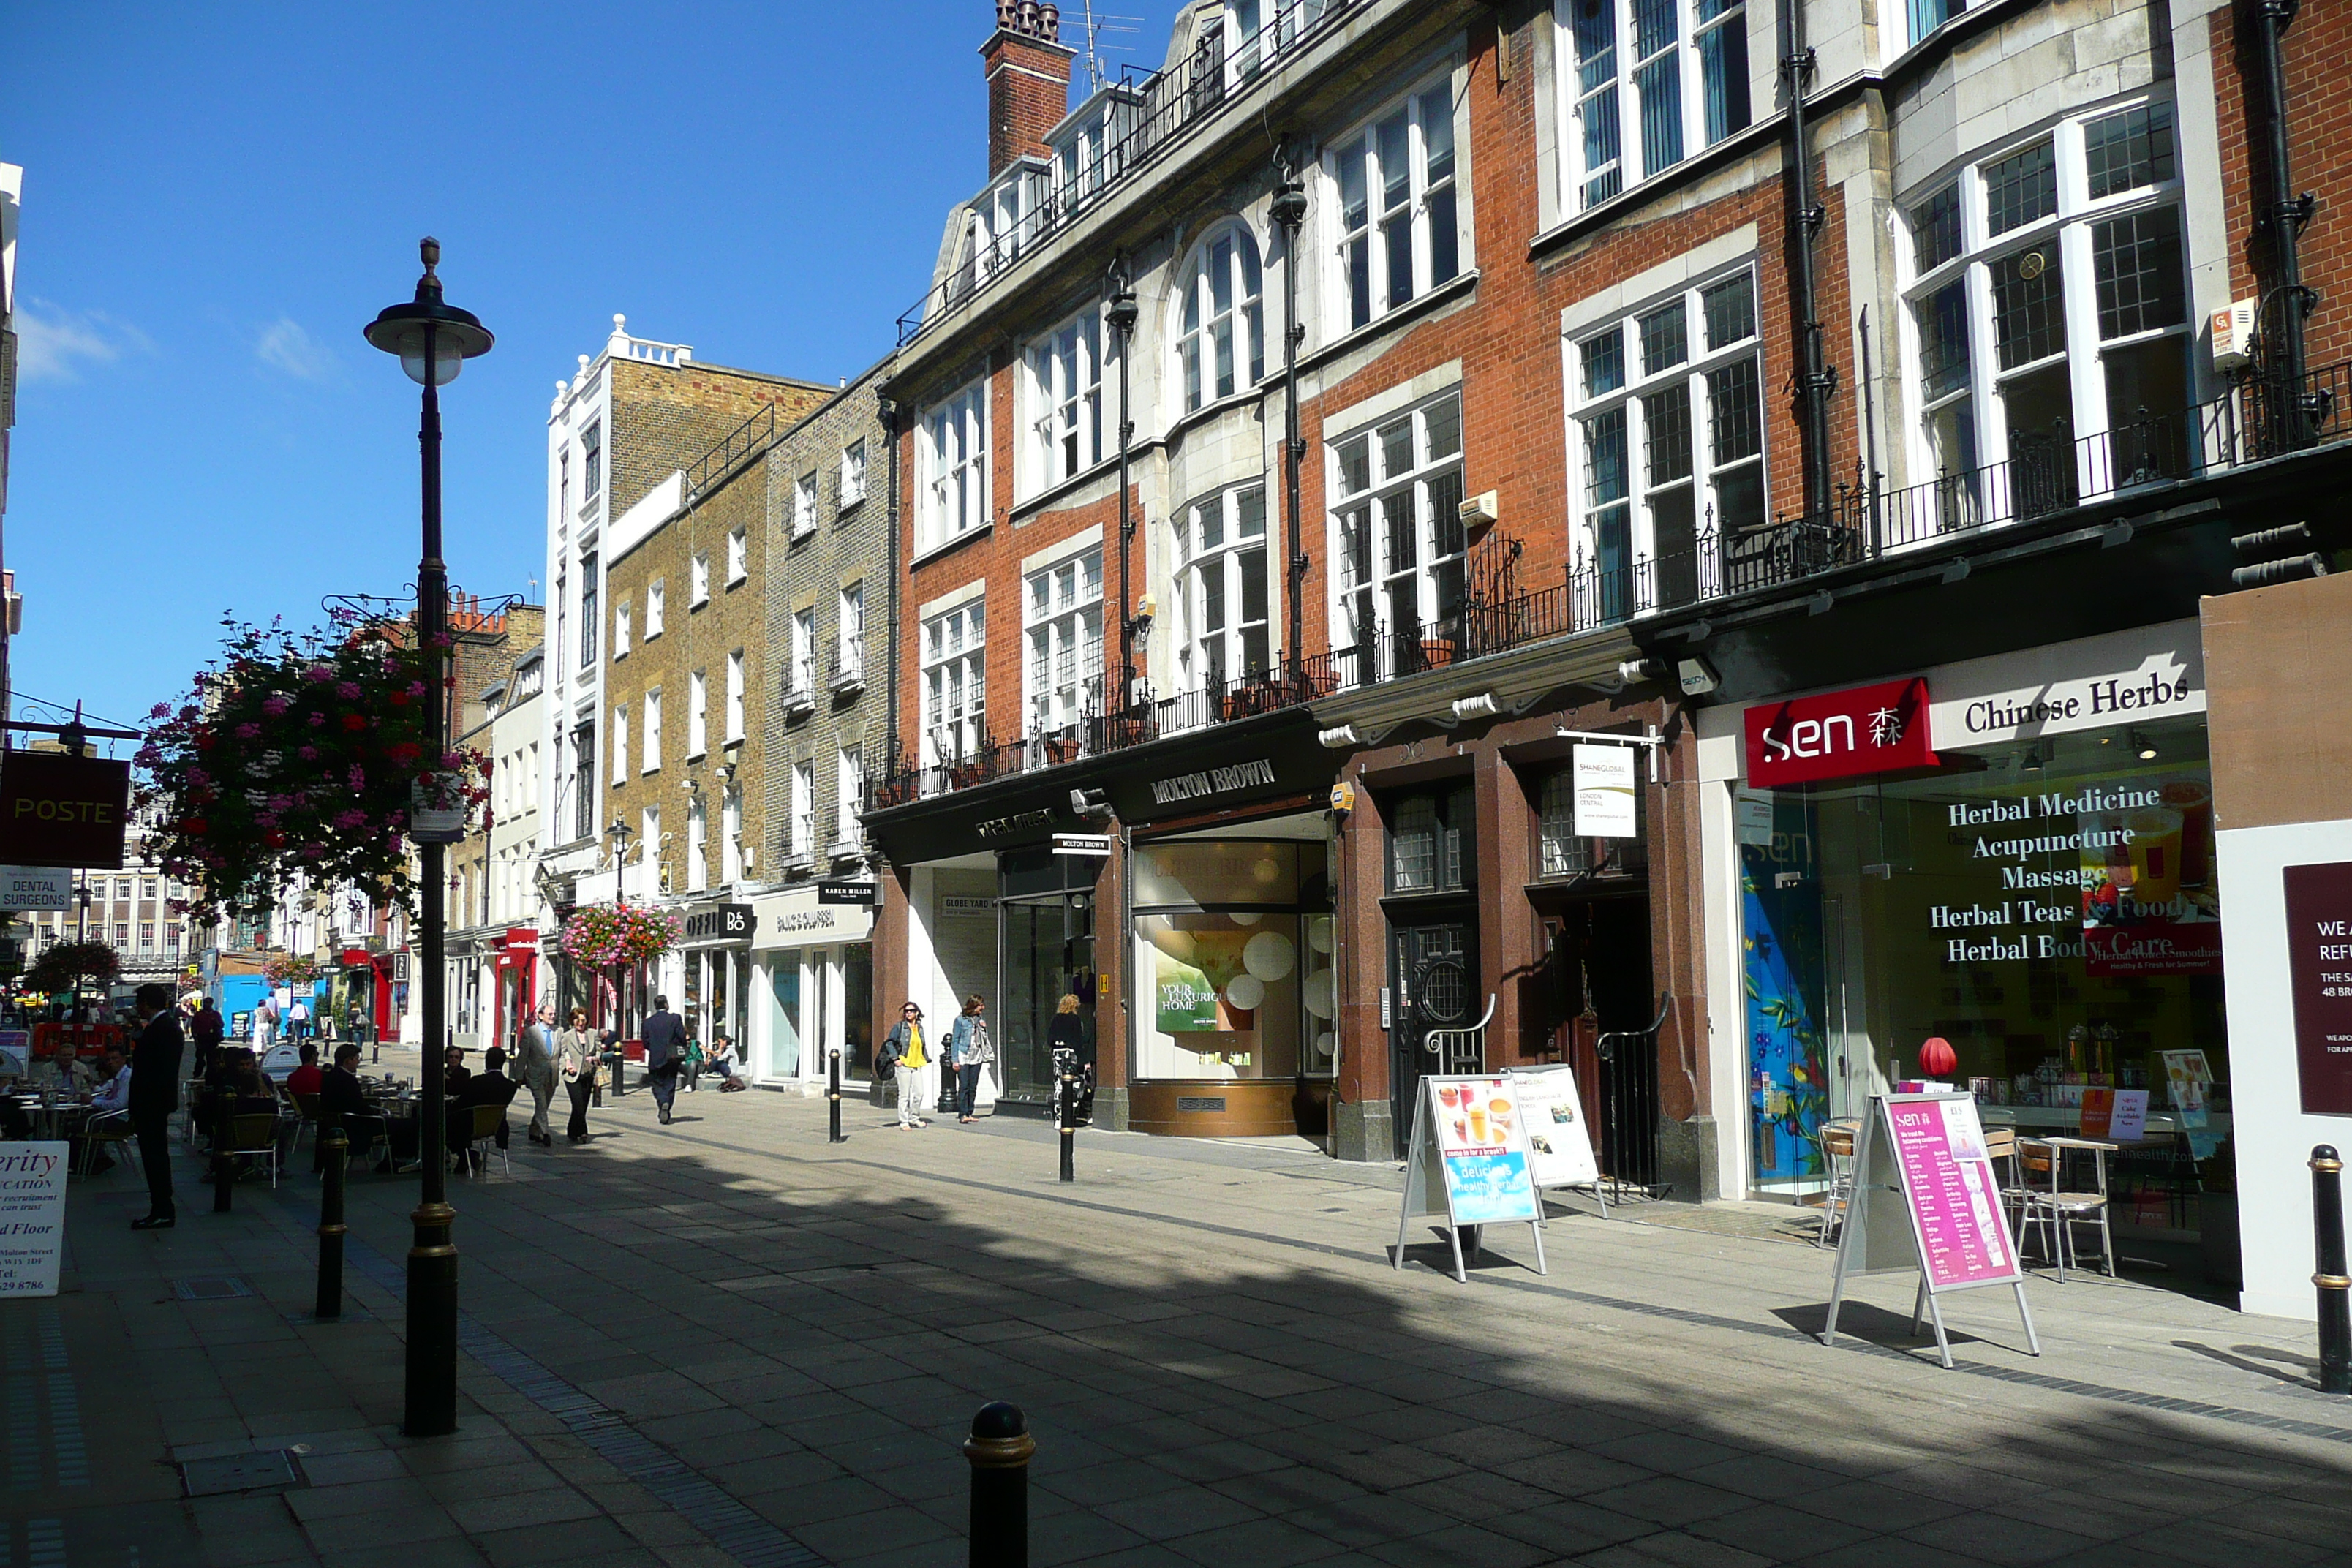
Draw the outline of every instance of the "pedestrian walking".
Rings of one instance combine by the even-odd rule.
[[[252,1027],[253,1043],[257,1054],[266,1054],[273,1044],[278,1016],[277,1004],[274,995],[265,995],[254,1011]]]
[[[308,1003],[298,995],[291,1003],[288,1015],[288,1039],[298,1043],[308,1037],[310,1012]]]
[[[572,1010],[569,1027],[558,1033],[554,1039],[559,1068],[569,1094],[572,1108],[565,1136],[573,1145],[586,1142],[590,1135],[586,1113],[601,1071],[600,1042],[588,1026],[586,1009],[576,1007]]]
[[[554,1010],[551,1004],[541,1003],[532,1019],[523,1026],[519,1043],[518,1066],[520,1079],[533,1098],[534,1109],[528,1130],[530,1142],[542,1146],[551,1146],[553,1141],[548,1120],[548,1109],[556,1090],[557,1077],[553,1026]]]
[[[151,983],[138,987],[135,1005],[142,1028],[134,1048],[129,1108],[150,1192],[150,1210],[146,1216],[131,1222],[131,1228],[142,1230],[173,1227],[176,1219],[172,1181],[169,1118],[177,1108],[181,1062],[185,1041],[172,1005],[171,989],[163,984]]]
[[[915,1128],[929,1125],[918,1107],[920,1080],[929,1058],[922,1026],[922,1010],[911,1000],[903,1006],[901,1019],[884,1042],[882,1060],[877,1064],[888,1063],[896,1079],[898,1095],[898,1123],[901,1128]]]
[[[667,996],[656,995],[655,1012],[646,1019],[643,1033],[646,1053],[647,1084],[656,1098],[659,1121],[665,1125],[672,1123],[674,1100],[688,1040],[683,1021],[669,1011]]]
[[[219,1047],[226,1035],[225,1020],[211,998],[206,997],[190,1020],[188,1031],[194,1044],[194,1076],[201,1081],[210,1072],[214,1054]]]
[[[995,1054],[983,1016],[985,1005],[981,994],[967,995],[962,1010],[950,1032],[948,1060],[955,1074],[954,1090],[960,1123],[968,1124],[973,1121],[979,1079],[983,1070],[994,1062]]]

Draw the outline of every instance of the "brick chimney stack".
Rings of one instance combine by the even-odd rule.
[[[1038,0],[997,0],[997,29],[982,49],[989,92],[989,175],[992,180],[1023,155],[1046,155],[1045,134],[1066,117],[1074,51],[1059,43],[1059,6]]]

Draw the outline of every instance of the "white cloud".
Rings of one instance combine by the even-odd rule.
[[[282,316],[264,329],[256,343],[256,356],[265,364],[301,380],[318,381],[326,379],[337,366],[336,357],[292,318]]]
[[[75,312],[44,300],[26,299],[16,313],[14,324],[19,334],[18,374],[23,382],[77,380],[83,365],[108,365],[119,360],[125,351],[151,352],[152,342],[135,327],[99,310]]]

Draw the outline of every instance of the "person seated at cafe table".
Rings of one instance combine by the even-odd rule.
[[[465,1064],[465,1054],[463,1048],[452,1045],[445,1051],[445,1098],[454,1100],[474,1075]],[[486,1068],[489,1065],[486,1057]]]
[[[505,1074],[506,1055],[502,1048],[493,1046],[486,1052],[484,1070],[468,1078],[450,1097],[446,1110],[446,1134],[448,1150],[457,1159],[457,1173],[480,1173],[483,1156],[468,1152],[473,1138],[474,1109],[478,1106],[495,1106],[501,1110],[495,1135],[495,1143],[501,1151],[509,1147],[509,1131],[502,1112],[522,1088],[520,1082]]]
[[[100,1115],[127,1112],[131,1078],[131,1069],[128,1061],[118,1050],[109,1047],[100,1056],[101,1084],[92,1095],[91,1105],[94,1115]]]
[[[320,1096],[320,1137],[314,1151],[313,1170],[324,1169],[323,1149],[326,1132],[340,1126],[353,1152],[373,1148],[380,1138],[391,1148],[387,1119],[368,1097],[356,1071],[361,1048],[355,1044],[345,1044],[336,1049],[333,1067],[321,1075]],[[390,1173],[394,1166],[390,1153],[374,1166],[379,1173]]]
[[[61,1094],[86,1095],[95,1087],[96,1075],[89,1061],[83,1059],[71,1041],[60,1041],[52,1058],[35,1062],[29,1080],[36,1089],[47,1089]]]
[[[316,1044],[306,1042],[299,1048],[299,1063],[289,1074],[285,1081],[285,1089],[289,1095],[319,1094],[324,1075],[318,1064],[319,1047]]]

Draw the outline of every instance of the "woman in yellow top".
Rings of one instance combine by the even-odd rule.
[[[924,1069],[930,1058],[921,1022],[923,1011],[910,1000],[902,1010],[902,1017],[885,1041],[883,1058],[893,1066],[898,1091],[898,1127],[918,1128],[929,1125],[928,1120],[919,1114],[918,1100]]]

